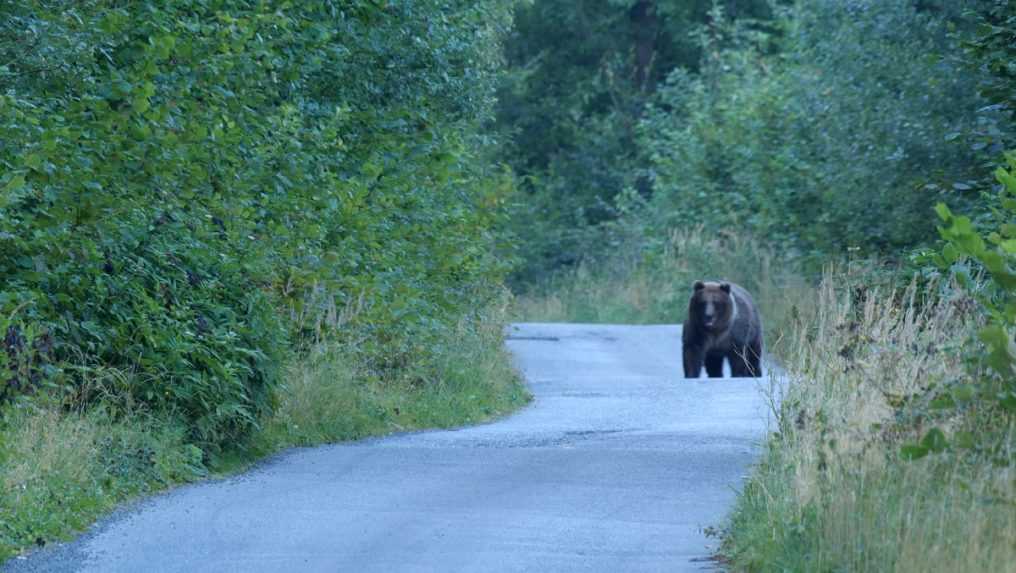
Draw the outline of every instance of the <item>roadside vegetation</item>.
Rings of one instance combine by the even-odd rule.
[[[829,273],[813,293],[818,299],[817,312],[795,328],[796,334],[784,344],[782,365],[789,373],[788,388],[779,398],[778,423],[752,476],[745,484],[725,535],[724,553],[738,571],[1000,571],[1012,567],[1016,554],[1012,541],[1016,531],[1014,464],[1016,460],[1016,436],[1011,413],[981,387],[969,368],[967,346],[982,319],[970,299],[960,294],[926,297],[916,287],[871,289],[865,273]]]
[[[773,397],[776,423],[723,531],[722,559],[733,571],[1003,571],[1016,563],[1016,309],[1016,229],[1016,159],[1004,152],[1014,147],[1013,69],[1016,5],[1006,0],[948,2],[803,0],[795,2],[712,2],[701,11],[680,11],[666,1],[653,2],[658,30],[688,24],[698,42],[692,61],[671,59],[662,51],[651,86],[560,112],[565,126],[587,120],[585,137],[555,148],[578,164],[610,163],[626,173],[609,186],[590,169],[561,170],[562,163],[517,163],[534,201],[565,207],[546,210],[550,232],[527,237],[528,267],[516,276],[520,319],[531,320],[656,323],[682,322],[693,279],[727,277],[756,294],[766,326],[767,347],[789,376]],[[598,82],[613,68],[637,71],[637,46],[601,58]],[[532,79],[556,58],[534,58],[519,68],[523,87],[540,93],[547,88]],[[621,134],[617,125],[628,129],[624,155],[595,142]],[[639,27],[641,21],[630,11],[612,21],[616,27]],[[555,240],[569,247],[571,255],[549,258]],[[597,195],[569,194],[569,186]],[[621,82],[599,84],[623,91]],[[631,121],[610,123],[621,113]]]
[[[461,426],[503,416],[528,402],[529,397],[503,348],[502,329],[506,319],[503,309],[488,311],[476,321],[463,321],[412,362],[396,372],[378,373],[346,346],[338,343],[321,344],[292,357],[284,366],[273,413],[260,420],[260,426],[242,447],[224,449],[211,456],[190,438],[187,424],[179,418],[156,414],[142,404],[83,404],[74,399],[40,395],[5,406],[0,434],[0,514],[0,559],[69,536],[126,500],[173,486],[242,469],[263,457],[292,446],[308,446],[426,428]]]
[[[395,374],[378,372],[369,368],[342,346],[322,345],[305,354],[286,371],[284,390],[279,393],[279,404],[257,439],[257,446],[268,452],[293,445],[306,446],[422,428],[445,428],[486,421],[509,413],[527,402],[529,397],[503,346],[503,333],[506,317],[504,307],[487,311],[474,320],[464,320],[428,346],[427,353],[403,367]]]
[[[515,184],[494,157],[499,142],[486,133],[502,63],[500,42],[511,22],[512,1],[290,3],[194,1],[128,4],[99,1],[2,3],[0,16],[0,558],[68,536],[126,498],[243,466],[279,448],[490,419],[525,404],[527,396],[500,343],[506,303],[503,280],[511,264],[502,223]]]
[[[785,365],[791,382],[774,401],[778,422],[724,532],[724,557],[737,570],[1006,571],[1016,560],[1016,273],[1016,159],[1004,153],[1016,148],[1016,5],[1010,0],[453,0],[313,2],[182,1],[167,3],[34,0],[0,4],[0,560],[72,534],[126,498],[236,469],[280,448],[487,420],[515,409],[529,399],[502,347],[507,319],[680,323],[694,279],[727,277],[754,292],[765,318],[768,348]]]

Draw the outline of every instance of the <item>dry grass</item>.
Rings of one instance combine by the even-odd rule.
[[[921,299],[915,287],[895,290],[868,289],[863,274],[829,273],[816,293],[818,304],[813,315],[800,319],[784,356],[793,379],[782,401],[779,431],[740,498],[727,539],[727,549],[739,569],[754,571],[897,571],[902,572],[1009,571],[1016,561],[1016,473],[1011,466],[995,466],[991,460],[1000,454],[1011,459],[1016,443],[1012,426],[979,409],[940,412],[928,407],[930,395],[969,379],[962,348],[977,321],[962,297]],[[972,431],[1002,450],[990,456],[973,450],[952,450],[910,462],[899,457],[902,444],[915,441],[931,426],[941,427],[951,438],[959,430]]]

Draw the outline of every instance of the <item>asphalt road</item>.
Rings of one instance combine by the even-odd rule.
[[[767,410],[759,379],[682,379],[679,327],[540,324],[513,325],[508,343],[536,398],[529,408],[492,424],[455,430],[423,432],[323,447],[292,450],[241,476],[179,488],[116,513],[77,541],[7,562],[7,571],[215,571],[444,572],[701,571],[715,568],[709,557],[716,543],[702,529],[721,524],[764,433]]]

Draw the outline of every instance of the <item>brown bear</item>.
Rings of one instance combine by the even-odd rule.
[[[732,377],[761,377],[762,371],[760,366],[763,344],[762,326],[760,316],[750,295],[744,288],[730,282],[710,282],[696,281],[683,328],[683,359],[685,378],[698,378],[703,364],[709,377],[723,377],[723,358],[729,359]]]

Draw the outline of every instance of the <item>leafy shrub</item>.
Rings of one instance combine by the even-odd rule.
[[[310,332],[307,323],[282,318],[306,314],[307,303],[354,311],[341,332],[326,333],[352,340],[380,363],[398,365],[402,355],[482,304],[504,273],[493,229],[510,182],[489,161],[493,142],[478,126],[489,117],[499,53],[498,40],[509,20],[508,0],[396,2],[304,3],[200,0],[145,5],[91,0],[5,3],[0,14],[0,228],[0,312],[13,344],[6,345],[4,395],[22,393],[63,367],[60,380],[81,386],[88,368],[115,368],[132,373],[129,383],[92,393],[127,393],[158,411],[184,415],[196,440],[213,446],[243,438],[270,409],[281,356]]]
[[[932,241],[936,234],[925,207],[938,198],[967,211],[977,204],[976,183],[1009,134],[976,90],[984,76],[954,56],[960,51],[956,30],[964,32],[970,27],[961,12],[968,3],[926,3],[925,9],[905,0],[847,2],[808,0],[780,12],[778,34],[766,34],[734,24],[718,24],[702,36],[707,56],[698,75],[676,70],[641,124],[654,178],[652,203],[664,229],[687,220],[747,228],[776,242],[814,254],[841,254],[850,249],[895,255],[903,249]]]
[[[1016,152],[1007,155],[1008,168],[999,168],[995,174],[1002,186],[993,200],[993,224],[989,233],[983,236],[969,217],[955,215],[944,203],[935,207],[944,224],[939,230],[946,243],[937,259],[941,267],[952,270],[962,286],[980,303],[988,318],[987,323],[978,333],[986,351],[982,364],[991,370],[979,376],[983,381],[978,389],[982,397],[994,402],[1010,414],[1016,414],[1016,333],[1016,226],[1012,223],[1016,210]],[[984,284],[974,280],[973,273],[984,274]]]

